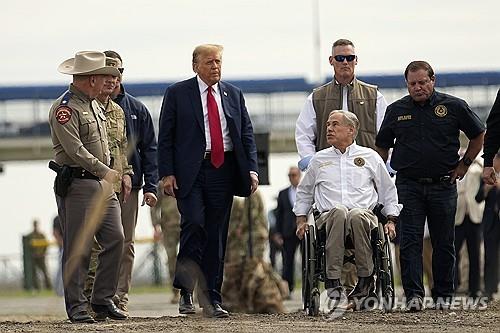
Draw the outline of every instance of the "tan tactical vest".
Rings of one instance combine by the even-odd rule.
[[[356,79],[355,79],[348,86],[348,109],[356,115],[360,122],[360,128],[356,140],[356,144],[375,149],[375,139],[377,131],[377,112],[376,108],[377,96],[377,86],[368,84]],[[330,112],[334,110],[341,110],[343,103],[342,98],[343,96],[341,86],[335,80],[315,89],[313,93],[313,104],[316,115],[317,128],[316,143],[316,151],[329,147],[326,138],[326,124]]]

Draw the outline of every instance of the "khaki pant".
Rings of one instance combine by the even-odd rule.
[[[122,195],[120,195],[121,215],[121,219],[125,238],[123,248],[123,255],[120,267],[118,284],[116,292],[121,304],[128,304],[128,294],[130,289],[133,265],[135,254],[134,242],[135,238],[135,229],[137,221],[139,189],[132,189],[130,196],[126,203],[123,203]]]
[[[377,227],[377,218],[370,210],[357,208],[349,210],[344,206],[339,205],[335,208],[322,214],[316,222],[318,229],[326,228],[326,242],[325,246],[326,262],[326,276],[330,279],[340,279],[342,275],[342,271],[345,252],[345,243],[348,236],[350,236],[355,247],[354,252],[358,277],[369,277],[373,272],[373,266],[371,240],[371,230]]]

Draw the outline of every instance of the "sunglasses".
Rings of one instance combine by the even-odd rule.
[[[355,60],[356,59],[356,55],[337,55],[333,58],[338,62],[344,62],[344,60],[347,60],[347,62],[351,62]]]

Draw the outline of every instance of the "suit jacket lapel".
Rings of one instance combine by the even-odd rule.
[[[190,99],[193,107],[193,111],[198,124],[200,127],[203,133],[205,133],[205,129],[203,115],[203,109],[201,101],[201,97],[198,84],[197,79],[195,76],[191,81],[190,90]]]
[[[229,94],[227,89],[224,83],[220,81],[219,84],[222,106],[226,118],[233,118],[231,114],[231,104],[229,100]]]

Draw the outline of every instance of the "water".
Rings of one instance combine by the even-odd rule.
[[[0,174],[0,208],[2,232],[2,238],[0,242],[0,256],[17,256],[22,253],[21,236],[31,232],[33,219],[38,219],[41,231],[45,233],[48,239],[53,240],[52,231],[52,221],[57,213],[57,209],[52,189],[55,173],[47,167],[49,161],[13,161],[9,162],[3,162],[4,172]],[[271,154],[269,161],[269,174],[271,185],[267,186],[259,186],[267,209],[273,209],[276,205],[276,198],[280,190],[288,185],[288,168],[297,163],[298,155],[293,153],[285,154]],[[138,221],[136,231],[136,238],[151,238],[153,234],[149,212],[149,206],[139,207]],[[142,193],[140,199],[142,203]]]

